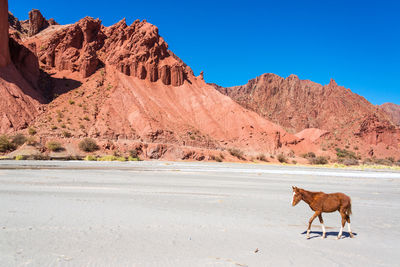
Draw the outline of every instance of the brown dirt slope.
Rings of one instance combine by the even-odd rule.
[[[392,103],[385,103],[379,106],[379,107],[384,110],[396,125],[400,126],[400,105],[399,105]]]

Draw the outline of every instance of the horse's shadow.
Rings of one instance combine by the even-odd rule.
[[[322,231],[310,231],[310,234],[316,234],[318,235],[310,236],[309,240],[310,239],[317,238],[321,238],[323,233]],[[334,231],[329,231],[331,232],[326,232],[326,237],[330,236],[334,236],[337,237],[339,233],[340,232]],[[350,234],[347,232],[343,231],[342,233],[342,237],[340,238],[350,238]],[[307,233],[307,231],[305,231],[300,234],[304,234],[303,235]],[[356,236],[358,234],[353,232],[353,235]]]

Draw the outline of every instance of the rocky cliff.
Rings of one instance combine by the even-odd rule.
[[[330,138],[325,135],[324,142],[331,148],[338,145],[346,145],[359,142],[365,145],[377,146],[379,144],[397,149],[400,140],[399,129],[392,124],[384,112],[370,103],[364,98],[339,85],[332,79],[328,85],[321,85],[308,80],[301,80],[295,75],[291,75],[285,79],[274,74],[265,74],[249,81],[246,85],[227,88],[213,85],[217,90],[233,99],[245,108],[252,110],[280,125],[290,132],[296,133],[309,128],[321,129],[330,133]]]

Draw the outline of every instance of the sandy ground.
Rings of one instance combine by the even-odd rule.
[[[0,266],[255,266],[398,266],[400,259],[400,173],[385,171],[358,171],[244,164],[206,163],[139,162],[119,163],[89,162],[31,162],[1,161],[0,169]],[[314,221],[311,239],[307,240],[304,233],[308,219],[313,213],[304,202],[295,207],[291,207],[291,184],[311,190],[330,192],[342,191],[351,196],[353,205],[352,227],[356,237],[352,240],[347,234],[340,240],[335,240],[340,222],[339,213],[323,215],[328,233],[327,240],[320,239],[321,230],[318,220]]]

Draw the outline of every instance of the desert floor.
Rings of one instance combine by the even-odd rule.
[[[0,161],[0,266],[255,266],[398,266],[400,258],[400,172],[380,171],[361,171],[249,164],[168,162],[84,162]],[[291,207],[292,185],[315,191],[334,192],[343,192],[351,196],[353,205],[352,228],[357,237],[352,239],[348,237],[346,225],[344,238],[335,240],[341,223],[339,212],[323,215],[328,233],[327,239],[323,240],[318,219],[314,221],[311,238],[307,240],[304,233],[308,220],[313,213],[303,201],[295,207]]]

